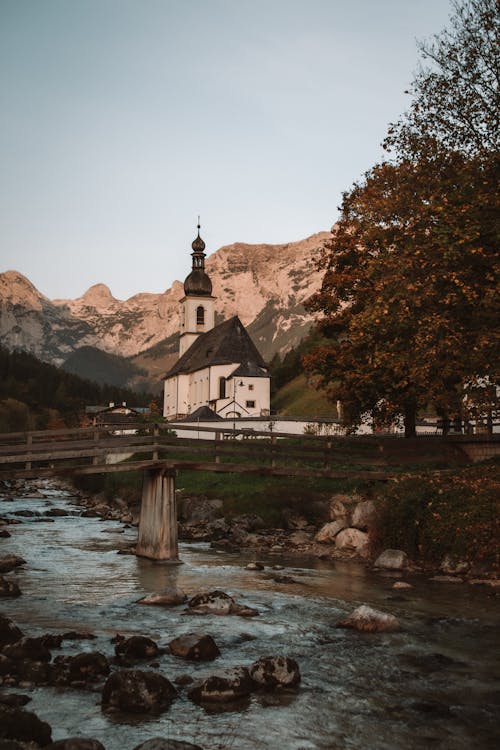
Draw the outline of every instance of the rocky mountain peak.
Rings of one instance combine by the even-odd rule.
[[[13,270],[9,270],[0,274],[0,301],[14,305],[18,305],[27,306],[34,310],[41,310],[43,301],[47,301],[47,298],[37,290],[35,286],[23,275],[17,271]]]

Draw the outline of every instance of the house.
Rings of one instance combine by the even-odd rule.
[[[184,283],[184,296],[180,301],[180,330],[179,359],[164,377],[164,417],[170,420],[184,418],[202,407],[207,407],[215,414],[223,418],[256,417],[270,415],[270,377],[267,366],[241,321],[237,316],[215,326],[215,298],[212,294],[212,283],[205,270],[205,243],[200,237],[198,224],[198,235],[192,243],[192,269]]]
[[[142,413],[146,410],[134,408],[127,406],[126,402],[119,403],[110,402],[108,407],[96,406],[86,406],[86,416],[91,419],[94,426],[110,430],[115,434],[135,434],[137,430],[137,422],[141,421]]]

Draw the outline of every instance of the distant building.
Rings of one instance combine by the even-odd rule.
[[[180,332],[179,359],[164,377],[164,415],[168,420],[184,418],[203,407],[207,407],[215,414],[223,418],[268,416],[270,412],[270,377],[267,366],[245,328],[237,316],[215,326],[215,298],[212,294],[212,283],[205,270],[205,242],[200,238],[198,224],[198,234],[192,244],[192,269],[184,283],[185,296],[180,300]]]
[[[147,410],[128,407],[125,401],[117,405],[111,401],[107,407],[99,406],[87,406],[85,410],[86,416],[92,421],[92,425],[98,427],[111,430],[116,433],[123,434],[136,432],[135,426]]]

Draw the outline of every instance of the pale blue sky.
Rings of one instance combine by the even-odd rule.
[[[121,300],[139,292],[160,292],[187,275],[198,212],[208,254],[231,242],[289,242],[329,228],[337,218],[342,193],[381,157],[380,143],[389,124],[409,105],[404,93],[419,62],[415,39],[427,38],[445,27],[451,8],[449,0],[117,0],[0,0],[0,270],[17,269],[49,297],[79,297],[90,285],[102,281]]]

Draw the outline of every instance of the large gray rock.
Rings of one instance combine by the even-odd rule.
[[[387,549],[378,556],[374,563],[374,567],[390,570],[401,570],[409,566],[409,559],[406,553],[401,550],[391,549]]]
[[[109,663],[105,655],[99,652],[84,652],[69,658],[69,680],[74,681],[94,682],[109,675],[110,671]]]
[[[335,544],[336,548],[344,552],[350,552],[363,557],[367,557],[369,553],[369,538],[367,533],[355,528],[347,528],[340,531],[335,538]]]
[[[188,691],[188,697],[192,700],[198,703],[220,704],[234,702],[250,695],[255,686],[253,681],[250,676],[248,669],[244,667],[237,667],[222,671],[194,684]]]
[[[455,555],[447,554],[443,559],[440,566],[440,570],[447,575],[458,575],[463,574],[468,572],[470,568],[470,564],[466,560],[461,560],[457,557]]]
[[[210,635],[206,634],[189,633],[180,636],[169,643],[169,647],[172,654],[181,658],[194,661],[212,661],[220,655],[220,651],[214,640]]]
[[[179,517],[182,522],[198,522],[202,521],[209,522],[214,521],[222,515],[223,509],[223,501],[218,499],[196,498],[185,497],[180,499],[179,506]]]
[[[366,605],[362,605],[353,611],[349,617],[337,623],[337,627],[353,629],[362,632],[392,632],[400,629],[399,621],[393,615],[382,612]]]
[[[353,511],[352,516],[351,526],[359,529],[365,531],[372,525],[375,515],[375,504],[370,499],[356,504]]]
[[[333,521],[324,525],[318,532],[315,537],[315,541],[321,543],[335,543],[335,539],[338,533],[344,529],[347,525],[341,521]]]
[[[350,526],[353,506],[355,502],[359,501],[360,497],[341,494],[334,494],[330,500],[329,507],[329,516],[332,521],[339,521],[345,524],[345,526]]]
[[[279,687],[294,687],[300,682],[301,678],[299,668],[295,660],[288,657],[280,656],[270,656],[261,658],[251,666],[249,671],[252,679],[261,687],[272,689]]]
[[[172,684],[163,676],[154,672],[138,670],[124,670],[111,674],[104,685],[101,704],[103,710],[113,708],[126,713],[142,713],[146,714],[159,713],[167,709],[176,695],[176,691]]]
[[[52,657],[50,650],[46,647],[42,638],[24,637],[17,641],[3,647],[2,653],[10,659],[15,661],[19,660],[23,660],[42,662],[49,662]]]
[[[255,616],[259,614],[258,610],[238,604],[231,596],[220,590],[213,590],[215,591],[195,595],[188,603],[188,613],[194,614],[237,615],[247,617]]]

